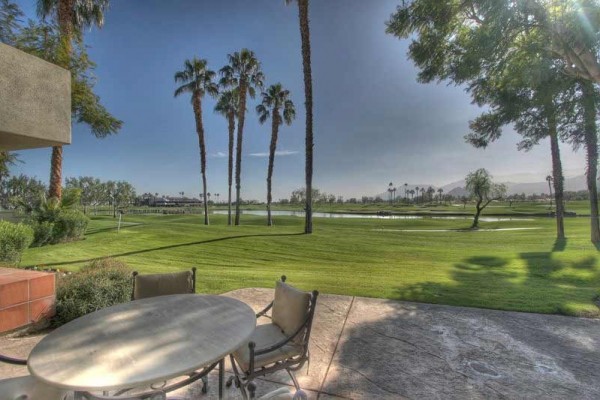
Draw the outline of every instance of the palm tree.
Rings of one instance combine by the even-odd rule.
[[[204,129],[202,119],[202,99],[206,93],[215,97],[218,93],[218,86],[213,81],[216,75],[214,71],[207,69],[207,60],[194,57],[192,60],[185,60],[183,70],[176,73],[174,77],[176,82],[183,84],[175,90],[174,96],[176,97],[185,93],[189,93],[192,95],[191,100],[194,112],[196,123],[196,129],[199,142],[201,162],[201,170],[204,198],[204,224],[209,225],[207,194],[206,167],[206,151]]]
[[[70,70],[70,65],[72,50],[72,40],[82,32],[85,28],[93,26],[102,27],[104,23],[104,14],[109,6],[109,0],[90,0],[84,1],[62,0],[37,0],[37,13],[42,19],[55,14],[60,31],[62,51],[58,61],[59,65]],[[62,168],[63,150],[62,146],[53,146],[51,160],[51,169],[49,191],[49,197],[55,197],[60,200],[62,193]]]
[[[229,64],[220,70],[222,77],[221,84],[226,87],[237,88],[238,92],[238,117],[235,178],[236,182],[236,202],[235,225],[240,225],[240,206],[241,198],[240,194],[241,184],[241,168],[242,154],[243,132],[245,117],[247,95],[254,99],[255,95],[255,88],[262,88],[264,79],[264,75],[261,70],[261,66],[253,51],[243,48],[240,52],[236,52],[228,55]]]
[[[421,199],[423,203],[425,202],[424,193],[425,195],[425,190],[422,186],[422,188],[420,188],[421,198]]]
[[[269,87],[266,91],[262,93],[262,102],[256,108],[259,118],[259,123],[264,124],[270,116],[272,123],[271,139],[269,157],[267,179],[267,225],[272,226],[271,206],[272,200],[272,178],[279,126],[284,122],[289,126],[295,117],[295,108],[293,103],[289,98],[289,91],[284,89],[279,82]]]
[[[417,195],[416,203],[420,202],[419,201],[419,189],[421,189],[417,186],[415,187],[416,197]]]
[[[439,202],[441,205],[442,201],[442,197],[443,189],[441,188],[440,187],[437,191],[439,195]]]
[[[306,189],[305,226],[305,233],[308,234],[312,233],[312,186],[313,164],[313,115],[312,110],[313,106],[312,89],[311,55],[310,42],[309,19],[308,15],[309,5],[309,0],[297,0],[299,11],[299,22],[301,41],[301,47],[303,62],[303,69],[305,93],[306,123],[305,153],[306,161],[305,169]],[[293,0],[286,0],[286,4],[290,4]]]
[[[550,175],[549,174],[546,178],[546,180],[548,183],[549,188],[550,206],[550,210],[552,207],[552,185],[553,177]]]
[[[223,115],[227,119],[228,123],[229,142],[228,147],[228,225],[232,225],[232,211],[231,207],[232,201],[231,202],[233,172],[233,154],[234,144],[235,122],[239,100],[238,97],[237,90],[227,90],[222,92],[215,107],[215,111]]]
[[[408,202],[408,191],[407,186],[408,188],[408,183],[404,183],[405,202]]]

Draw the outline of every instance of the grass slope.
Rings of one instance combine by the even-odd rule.
[[[42,265],[75,270],[89,260],[102,257],[117,257],[142,273],[176,271],[198,266],[198,292],[219,293],[243,287],[271,287],[281,274],[289,275],[291,283],[303,289],[317,289],[321,292],[499,309],[598,317],[600,312],[594,301],[600,290],[600,269],[597,250],[588,241],[588,220],[584,218],[566,219],[567,242],[554,243],[554,220],[541,218],[530,221],[483,222],[482,228],[538,227],[538,230],[491,232],[405,232],[393,230],[408,229],[454,229],[467,227],[470,221],[425,219],[410,220],[356,219],[316,219],[314,235],[301,235],[303,219],[295,217],[277,217],[273,228],[267,228],[263,217],[244,216],[242,227],[227,227],[225,215],[212,215],[211,226],[204,226],[199,215],[146,215],[142,216],[125,216],[126,226],[117,234],[115,221],[108,217],[94,217],[84,241],[28,249],[23,258],[21,265]]]

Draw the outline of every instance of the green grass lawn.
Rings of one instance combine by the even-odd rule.
[[[115,220],[109,217],[95,217],[90,225],[85,240],[26,250],[21,266],[36,265],[75,270],[91,259],[109,256],[119,258],[141,273],[173,271],[199,267],[197,291],[207,293],[219,293],[245,287],[273,287],[275,280],[282,274],[288,275],[291,283],[307,290],[317,288],[320,292],[500,309],[599,317],[600,310],[593,301],[600,292],[600,269],[597,250],[588,240],[589,219],[583,218],[566,219],[567,242],[554,243],[554,220],[543,218],[525,221],[482,222],[482,228],[539,228],[534,230],[483,232],[408,232],[404,230],[468,228],[470,221],[426,219],[408,220],[361,219],[316,219],[314,235],[302,235],[303,219],[296,217],[276,217],[274,227],[265,227],[265,217],[244,216],[242,227],[227,227],[225,215],[211,215],[212,226],[204,226],[199,215],[157,215],[127,216],[123,218],[127,225],[117,234]]]
[[[435,203],[425,204],[411,204],[409,205],[398,203],[391,204],[388,202],[372,204],[352,204],[348,203],[340,204],[315,204],[314,209],[315,212],[340,212],[363,213],[375,213],[379,211],[388,211],[396,213],[418,214],[439,213],[467,214],[472,215],[475,210],[475,205],[472,201],[465,205],[457,202],[452,204],[448,203],[440,204]],[[494,202],[483,211],[483,215],[546,215],[551,211],[548,202],[537,202],[533,201],[517,202],[510,203],[505,201]],[[589,215],[589,201],[568,201],[566,204],[566,210],[570,212],[574,212],[578,215]],[[304,205],[278,204],[273,204],[273,210],[290,210],[299,211],[303,210]],[[253,205],[244,205],[242,209],[251,210],[266,210],[265,204],[255,204]],[[211,209],[217,209],[224,210],[228,207],[225,204],[211,205]]]

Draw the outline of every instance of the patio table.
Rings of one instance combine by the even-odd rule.
[[[65,324],[49,334],[34,347],[28,359],[28,369],[33,376],[50,385],[78,392],[102,392],[146,386],[189,374],[200,369],[221,362],[219,396],[222,397],[223,358],[247,341],[255,328],[256,320],[253,310],[241,301],[223,296],[186,294],[155,297],[112,306],[89,314]]]

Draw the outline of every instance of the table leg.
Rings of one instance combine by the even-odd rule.
[[[219,361],[219,400],[223,399],[223,392],[224,378],[225,360],[224,358]]]

